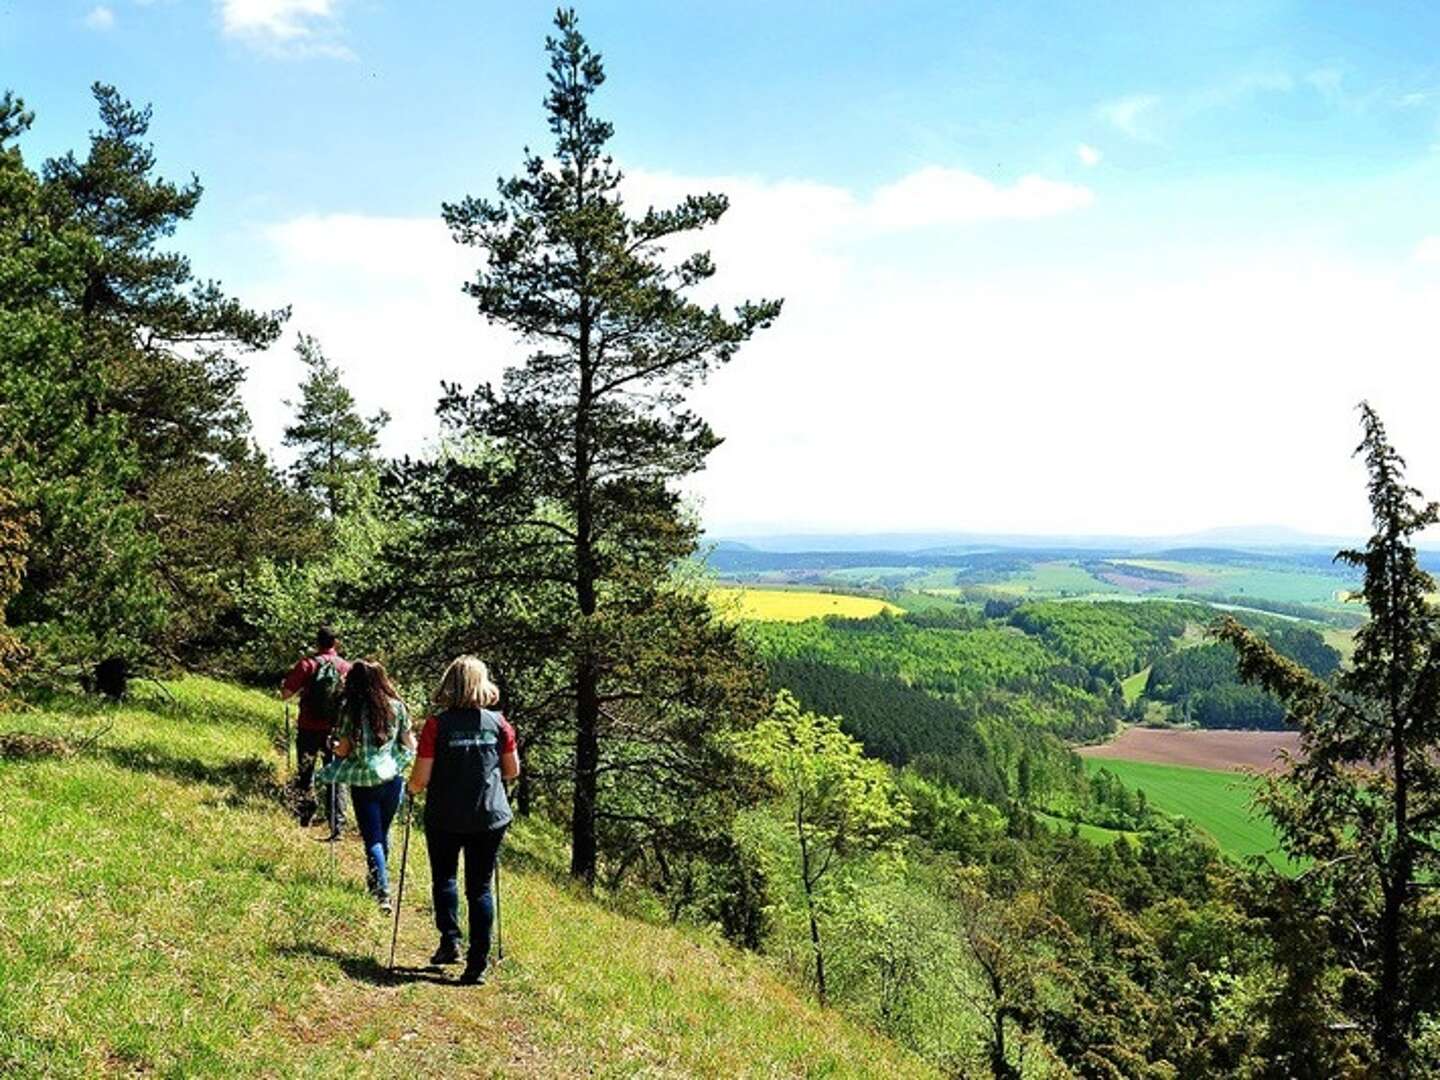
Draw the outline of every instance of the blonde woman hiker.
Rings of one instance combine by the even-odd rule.
[[[350,785],[350,801],[365,848],[368,866],[367,885],[384,913],[391,913],[388,866],[389,832],[402,795],[404,771],[414,759],[416,743],[404,705],[380,662],[355,661],[346,676],[338,726],[341,735],[334,749],[335,759],[317,775],[320,782]]]
[[[469,919],[469,944],[465,967],[459,980],[463,984],[483,984],[488,963],[494,910],[491,882],[503,836],[512,818],[504,783],[520,774],[514,730],[501,714],[493,709],[500,697],[484,663],[472,656],[460,656],[450,664],[434,697],[435,714],[427,718],[421,731],[417,759],[408,785],[412,795],[427,790],[424,823],[433,884],[432,897],[440,943],[430,962],[437,964],[456,963],[461,954],[457,877],[461,852],[465,859],[465,890]]]

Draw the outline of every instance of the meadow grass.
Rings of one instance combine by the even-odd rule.
[[[164,1075],[169,1076],[929,1076],[916,1059],[837,1013],[818,1009],[763,962],[704,933],[638,921],[578,893],[563,881],[563,848],[538,825],[512,829],[503,893],[505,961],[484,988],[460,988],[424,963],[435,941],[422,831],[412,831],[396,977],[386,971],[390,927],[363,891],[363,856],[353,837],[337,845],[338,867],[332,875],[327,846],[294,824],[283,808],[279,705],[261,694],[190,678],[119,709],[103,709],[72,699],[0,718],[0,729],[78,736],[109,728],[94,746],[75,755],[0,762],[0,1074],[22,1076]]]
[[[1036,811],[1035,816],[1043,825],[1068,835],[1076,828],[1080,837],[1100,846],[1107,846],[1122,837],[1138,841],[1140,834],[1131,831],[1112,829],[1087,823],[1078,823],[1053,815]]]
[[[1121,685],[1124,702],[1127,706],[1134,704],[1144,693],[1152,667],[1148,665],[1121,681]]]
[[[1331,627],[1320,630],[1325,642],[1340,653],[1342,664],[1349,665],[1353,659],[1355,648],[1355,631]]]
[[[1143,790],[1149,803],[1158,810],[1185,817],[1213,838],[1222,851],[1240,858],[1261,854],[1279,869],[1292,869],[1291,864],[1277,849],[1277,837],[1270,823],[1250,806],[1256,781],[1247,773],[1106,758],[1085,758],[1086,768],[1093,773],[1104,767],[1133,789]]]
[[[900,615],[901,609],[895,605],[877,598],[804,590],[745,588],[718,586],[710,590],[711,603],[726,617],[749,620],[799,622],[810,618],[833,615],[855,618],[869,618],[886,611]]]

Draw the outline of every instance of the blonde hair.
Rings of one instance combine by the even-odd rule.
[[[463,655],[453,660],[447,668],[433,699],[435,706],[441,710],[488,708],[498,703],[500,695],[498,688],[491,680],[485,663],[472,655]]]

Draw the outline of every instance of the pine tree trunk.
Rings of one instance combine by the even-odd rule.
[[[1398,721],[1393,728],[1391,747],[1394,776],[1393,820],[1396,833],[1396,855],[1390,880],[1384,890],[1379,933],[1381,970],[1376,1015],[1376,1046],[1381,1066],[1381,1075],[1400,1077],[1408,1074],[1405,1059],[1409,1050],[1402,1006],[1402,967],[1401,944],[1403,935],[1404,905],[1412,887],[1413,865],[1409,854],[1408,787],[1408,769],[1401,725]]]
[[[576,746],[571,837],[572,847],[571,876],[583,881],[588,888],[594,885],[597,859],[596,804],[598,754],[598,727],[599,707],[595,666],[587,657],[582,657],[577,672]]]
[[[1377,1004],[1375,1041],[1382,1076],[1400,1077],[1408,1073],[1404,1060],[1408,1049],[1402,1014],[1401,957],[1400,952],[1404,903],[1411,887],[1408,824],[1408,770],[1401,688],[1403,677],[1397,669],[1401,652],[1401,629],[1393,613],[1390,617],[1389,746],[1394,786],[1392,821],[1395,832],[1395,854],[1391,860],[1389,881],[1385,883],[1379,931],[1380,981]],[[1387,564],[1388,590],[1391,597],[1397,596],[1401,589],[1396,572],[1398,556],[1392,542]]]
[[[577,603],[581,617],[581,641],[576,660],[576,706],[574,787],[571,834],[572,852],[570,874],[593,889],[597,860],[596,808],[600,702],[598,664],[594,654],[590,623],[596,609],[596,573],[594,550],[589,428],[593,389],[593,372],[590,361],[590,329],[587,303],[582,296],[579,343],[580,386],[577,401],[575,448],[575,492],[576,531],[575,558]]]
[[[1393,887],[1385,891],[1379,931],[1381,959],[1381,968],[1376,1015],[1377,1026],[1375,1039],[1381,1068],[1380,1075],[1388,1077],[1400,1077],[1407,1074],[1402,1061],[1407,1049],[1398,1011],[1400,988],[1400,942],[1402,891]]]
[[[533,807],[533,791],[526,745],[522,739],[517,748],[517,759],[521,769],[520,775],[516,783],[516,805],[519,815],[523,817],[529,817]]]

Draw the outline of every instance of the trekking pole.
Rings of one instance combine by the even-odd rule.
[[[338,834],[337,821],[337,786],[333,781],[330,785],[330,831],[329,838],[330,860],[330,876],[333,885],[336,873],[336,863],[335,842]]]
[[[413,799],[407,792],[404,797],[406,802],[405,826],[399,880],[396,898],[389,964],[389,970],[393,972],[395,963],[395,955],[403,896],[409,843],[413,813]]]
[[[496,937],[497,947],[497,963],[504,960],[503,944],[503,933],[501,915],[500,868],[499,852],[497,848],[494,880]]]
[[[285,744],[286,766],[288,772],[291,767],[291,728],[290,705],[287,700],[284,705],[285,719]]]

